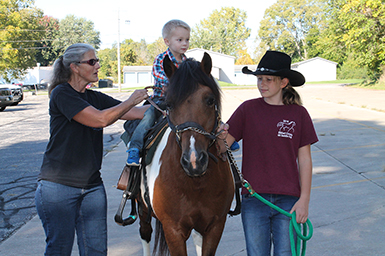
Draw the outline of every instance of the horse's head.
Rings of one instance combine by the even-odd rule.
[[[209,155],[208,150],[216,138],[216,131],[219,123],[220,103],[220,90],[218,85],[211,75],[212,61],[209,55],[205,53],[201,62],[196,61],[192,59],[188,59],[181,64],[178,69],[174,66],[167,56],[164,61],[164,70],[170,81],[166,93],[166,101],[169,107],[169,122],[170,126],[175,133],[182,152],[180,162],[184,170],[188,175],[193,177],[202,175],[206,172],[209,160]]]

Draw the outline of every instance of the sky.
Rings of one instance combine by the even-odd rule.
[[[179,1],[171,0],[170,1],[138,0],[131,1],[127,0],[67,0],[63,1],[47,0],[35,0],[35,7],[42,9],[45,15],[51,16],[60,20],[71,14],[79,18],[83,18],[94,22],[95,30],[100,32],[101,43],[100,48],[111,48],[113,44],[117,42],[119,37],[121,42],[126,39],[132,39],[137,42],[144,38],[148,44],[153,42],[161,36],[161,31],[164,24],[171,19],[180,19],[186,22],[192,28],[199,24],[201,20],[207,19],[214,10],[219,10],[223,7],[234,7],[247,12],[246,26],[251,29],[251,35],[247,41],[248,48],[255,47],[255,39],[257,35],[259,24],[263,17],[265,10],[275,3],[277,0],[210,0]]]

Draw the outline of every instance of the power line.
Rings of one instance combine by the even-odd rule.
[[[10,40],[12,41],[6,40],[0,40],[0,42],[6,42],[4,43],[13,42],[11,43],[18,42],[22,42],[20,43],[27,42],[36,42],[49,41],[53,41],[56,39],[42,39],[38,40]]]
[[[15,50],[26,50],[35,49],[39,49],[54,48],[52,47],[27,47],[25,48],[0,48],[0,51]]]
[[[15,27],[16,28],[8,29],[0,29],[0,31],[8,31],[12,32],[19,31],[27,31],[31,32],[31,31],[33,32],[46,31],[44,32],[49,31],[58,31],[56,30],[52,30],[54,29],[50,30],[46,29],[42,30],[26,29],[18,29]]]

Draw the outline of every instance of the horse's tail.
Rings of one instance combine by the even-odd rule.
[[[153,255],[165,256],[170,255],[168,245],[167,245],[164,233],[163,227],[161,223],[158,219],[156,219],[156,223],[155,236],[154,246]]]

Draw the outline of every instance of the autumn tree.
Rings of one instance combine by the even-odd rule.
[[[41,66],[47,66],[52,65],[54,61],[58,58],[60,52],[57,49],[55,50],[52,44],[53,40],[57,38],[59,27],[59,20],[49,16],[45,16],[40,20],[40,24],[44,27],[44,36],[41,40],[37,45],[39,49],[37,52],[35,57],[37,62],[41,64]]]
[[[239,56],[235,63],[235,65],[251,65],[255,64],[254,60],[251,57],[247,51],[247,49],[243,49],[245,50],[239,50],[237,54]]]
[[[39,49],[36,45],[42,39],[44,32],[44,27],[39,22],[43,16],[43,12],[39,9],[32,7],[33,1],[25,0],[0,0],[0,76],[2,77],[7,81],[20,78],[24,75],[26,69],[30,68],[36,65],[36,62],[34,57]]]
[[[214,10],[208,18],[203,20],[191,30],[190,48],[201,48],[218,52],[234,56],[234,57],[238,58],[238,54],[240,50],[244,50],[246,45],[245,42],[250,35],[250,29],[246,27],[245,23],[247,18],[246,12],[234,7],[222,7],[221,10]]]

